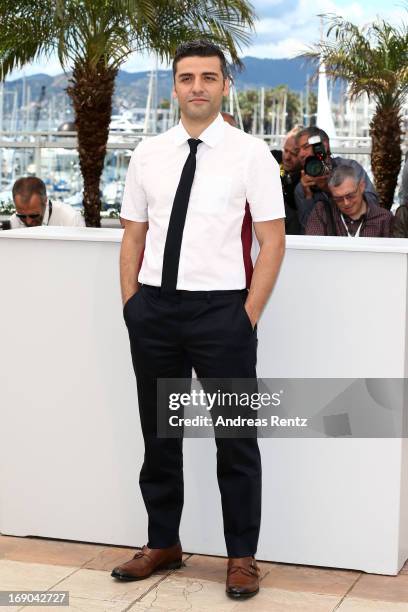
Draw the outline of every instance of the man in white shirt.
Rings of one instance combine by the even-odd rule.
[[[52,202],[48,199],[44,182],[39,177],[22,177],[15,182],[12,189],[13,200],[17,211],[10,218],[10,223],[11,229],[40,226],[40,225],[61,226],[85,226],[85,222],[83,217],[79,211],[74,210],[71,206],[58,202]]]
[[[178,47],[173,63],[174,95],[178,99],[181,115],[180,123],[165,133],[141,142],[134,151],[129,165],[121,213],[125,226],[120,259],[121,286],[125,321],[128,328],[133,364],[137,381],[140,416],[145,445],[145,457],[140,476],[140,484],[149,519],[148,544],[129,561],[114,568],[111,575],[120,580],[137,580],[148,577],[157,569],[181,567],[182,559],[179,530],[183,500],[182,439],[157,437],[157,380],[161,378],[182,378],[191,366],[202,381],[214,378],[256,379],[257,322],[274,285],[284,252],[284,207],[278,166],[264,142],[232,127],[223,121],[220,111],[223,96],[228,94],[229,81],[225,57],[218,47],[205,41],[192,41]],[[226,591],[229,596],[239,598],[255,595],[259,589],[259,571],[254,557],[258,543],[261,509],[261,462],[256,436],[241,439],[216,437],[218,481],[221,495],[228,562]],[[248,202],[260,248],[248,294],[247,290],[241,234],[246,202]]]

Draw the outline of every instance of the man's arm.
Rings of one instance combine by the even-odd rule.
[[[260,248],[253,272],[249,293],[245,303],[245,307],[254,328],[258,320],[275,284],[284,254],[285,250],[285,230],[284,219],[277,219],[263,222],[254,222],[254,229]]]
[[[132,154],[127,171],[122,204],[120,214],[120,222],[124,230],[120,254],[120,275],[123,306],[129,298],[139,290],[138,276],[141,265],[146,235],[148,228],[148,208],[146,195],[141,180],[141,163],[140,159],[143,151],[143,147],[146,141],[142,141],[136,148]]]
[[[296,205],[298,212],[299,221],[303,230],[306,228],[307,222],[309,216],[315,205],[315,202],[311,191],[307,190],[307,193],[305,193],[304,187],[300,181],[295,189],[295,199]]]
[[[394,227],[395,219],[394,215],[389,211],[386,211],[389,213],[386,217],[384,221],[383,228],[382,237],[391,238],[393,237],[393,231]]]
[[[393,225],[393,231],[392,236],[395,238],[408,238],[408,210],[407,206],[403,205],[396,210]]]
[[[374,204],[379,205],[378,196],[376,192],[373,184],[369,178],[366,171],[362,168],[363,172],[362,177],[364,179],[365,185],[364,197],[369,204]]]
[[[408,152],[407,154],[403,168],[402,173],[401,181],[401,185],[399,193],[400,205],[404,205],[408,204]]]
[[[138,222],[122,219],[125,229],[121,245],[120,258],[120,276],[122,299],[123,306],[127,301],[139,288],[138,275],[141,264],[141,257],[145,244],[145,240],[148,227],[148,222]]]

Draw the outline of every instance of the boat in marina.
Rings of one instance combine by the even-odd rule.
[[[0,202],[6,203],[11,201],[11,188],[18,175],[36,175],[44,178],[50,197],[61,200],[77,208],[82,208],[82,179],[78,159],[75,127],[70,109],[65,108],[65,117],[55,112],[56,103],[49,99],[47,116],[36,115],[37,130],[33,130],[34,126],[33,111],[26,99],[18,109],[15,96],[9,115],[0,118],[0,127],[7,128],[0,131]],[[157,76],[153,70],[150,77],[148,93],[145,107],[128,108],[112,116],[106,154],[105,165],[101,180],[101,188],[103,208],[119,210],[128,163],[133,150],[141,140],[168,129],[178,121],[178,110],[171,96],[170,108],[157,108]],[[310,116],[307,96],[300,95],[302,110],[300,121],[305,125],[316,120],[332,137],[333,153],[356,158],[370,174],[370,153],[371,145],[367,127],[375,108],[363,97],[359,102],[351,102],[346,90],[342,99],[334,101],[327,85],[324,70],[320,70],[317,117]],[[271,148],[281,148],[287,126],[287,96],[283,96],[273,104],[271,111],[266,108],[265,88],[259,88],[254,99],[250,132],[266,141]],[[243,126],[242,113],[237,92],[233,86],[223,108],[236,117],[238,125]],[[0,110],[5,108],[1,97],[5,95],[4,88],[0,88]],[[408,103],[403,114],[403,120],[408,122]]]

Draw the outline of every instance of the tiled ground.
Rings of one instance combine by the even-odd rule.
[[[397,577],[371,575],[353,571],[270,563],[259,563],[262,571],[261,591],[257,596],[244,602],[231,600],[225,596],[224,588],[226,560],[221,558],[185,554],[185,565],[181,570],[160,572],[143,581],[120,583],[110,576],[111,568],[133,557],[134,549],[37,538],[0,536],[0,590],[69,590],[70,607],[50,606],[20,607],[0,606],[0,610],[46,610],[51,611],[72,610],[84,612],[137,612],[239,612],[243,611],[272,612],[408,612],[408,562]]]

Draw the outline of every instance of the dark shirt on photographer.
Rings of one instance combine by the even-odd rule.
[[[295,197],[295,189],[300,180],[300,171],[289,173],[284,171],[282,163],[282,151],[274,149],[270,151],[280,166],[280,174],[283,194],[284,198],[285,214],[285,233],[288,235],[297,235],[302,233],[299,218]]]
[[[308,220],[310,214],[318,202],[329,202],[329,194],[320,190],[312,188],[312,198],[306,198],[304,192],[303,185],[299,182],[295,190],[295,194],[296,206],[298,211],[299,221],[302,228],[302,233],[304,233]],[[373,204],[378,205],[378,197],[373,185],[366,172],[362,166],[355,160],[338,157],[332,157],[332,166],[334,168],[340,165],[344,165],[356,168],[358,171],[360,179],[364,179],[366,186],[364,194],[366,200],[368,204]]]

